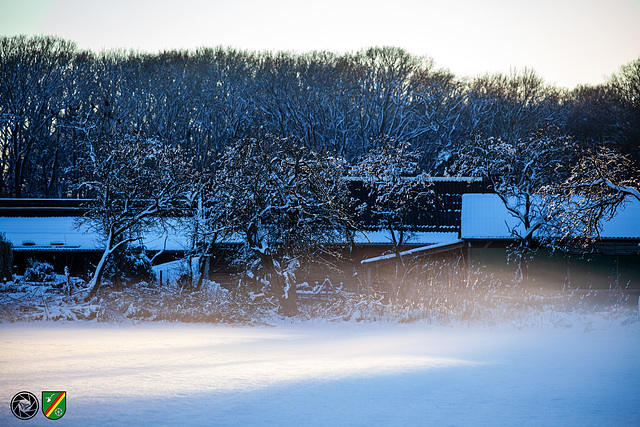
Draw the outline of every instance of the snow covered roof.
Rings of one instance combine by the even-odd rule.
[[[510,214],[497,194],[463,194],[462,199],[461,228],[461,238],[466,239],[510,239],[512,234],[510,229],[522,233],[523,228],[519,220]],[[620,209],[615,217],[603,224],[601,237],[607,239],[640,239],[640,202],[634,199],[630,199]]]
[[[0,231],[12,242],[14,249],[19,251],[23,250],[58,250],[95,251],[105,249],[99,236],[85,227],[75,228],[77,217],[0,217]],[[178,230],[170,232],[168,236],[157,230],[146,233],[143,237],[143,243],[150,250],[162,250],[166,236],[166,250],[185,250],[189,244],[187,234]],[[414,232],[408,234],[408,243],[418,245],[440,243],[454,240],[458,238],[458,232]],[[365,231],[356,233],[355,240],[356,244],[373,244],[388,245],[392,243],[391,237],[387,231]]]
[[[479,182],[483,182],[483,177],[464,177],[454,176],[450,177],[442,176],[431,176],[424,178],[420,178],[428,182],[454,182],[452,183],[461,182],[468,183]],[[348,176],[343,178],[346,181],[370,181],[372,177],[360,176]],[[408,181],[417,179],[416,177],[408,176],[404,176],[400,178]]]
[[[432,254],[441,251],[451,250],[452,248],[459,247],[460,244],[463,244],[463,240],[457,239],[454,240],[441,242],[427,245],[405,251],[400,252],[400,256],[412,256],[426,254]],[[395,252],[377,257],[365,259],[361,261],[361,265],[375,264],[386,261],[395,260],[396,256]]]
[[[458,232],[410,232],[408,235],[407,244],[413,244],[420,245],[433,244],[452,241],[458,239]],[[363,231],[356,233],[354,240],[356,244],[374,244],[387,245],[392,244],[392,238],[388,231]]]
[[[461,237],[464,239],[497,238],[507,239],[511,237],[510,230],[518,225],[518,220],[511,216],[500,199],[496,194],[463,194],[462,199],[461,224]]]
[[[96,233],[88,231],[87,227],[75,228],[77,217],[0,217],[0,231],[12,242],[14,250],[65,250],[88,251],[103,250],[104,246]],[[183,233],[169,233],[168,237],[159,230],[155,230],[145,234],[143,238],[144,245],[151,250],[159,250],[163,249],[166,236],[166,250],[185,250],[188,242]]]

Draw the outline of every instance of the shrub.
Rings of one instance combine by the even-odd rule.
[[[12,245],[10,241],[5,237],[4,233],[0,233],[0,281],[12,280],[12,268],[13,258]]]
[[[56,278],[53,266],[49,262],[36,261],[32,259],[29,259],[27,265],[24,276],[24,281],[31,282],[54,282]]]
[[[106,277],[117,283],[129,282],[136,283],[142,281],[150,281],[153,276],[151,261],[147,256],[145,247],[140,245],[126,245],[121,249],[114,252],[111,257],[105,270],[105,277]]]

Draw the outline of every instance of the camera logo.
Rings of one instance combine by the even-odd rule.
[[[16,394],[11,401],[11,410],[14,415],[19,419],[23,420],[27,420],[32,418],[38,413],[39,405],[38,401],[35,395],[31,393],[26,391],[21,392]]]

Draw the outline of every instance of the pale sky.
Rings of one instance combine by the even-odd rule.
[[[640,0],[328,0],[316,1],[294,0],[31,0],[0,0],[0,35],[33,34],[57,35],[74,41],[81,47],[96,50],[122,48],[154,52],[167,49],[223,46],[254,50],[286,50],[300,52],[327,50],[343,53],[374,46],[397,46],[417,55],[428,55],[434,59],[437,67],[449,69],[457,75],[471,77],[489,72],[508,72],[513,69],[533,68],[548,83],[571,88],[578,84],[599,84],[623,65],[640,57]]]

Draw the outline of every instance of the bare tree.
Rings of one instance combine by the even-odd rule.
[[[94,199],[85,216],[81,219],[81,224],[87,224],[103,237],[105,249],[91,280],[89,298],[93,297],[99,290],[106,263],[115,251],[131,242],[139,240],[142,234],[153,226],[157,226],[179,208],[184,196],[189,190],[194,181],[192,165],[183,155],[180,149],[166,145],[159,141],[132,136],[126,136],[119,138],[110,138],[91,143],[86,157],[83,162],[87,179],[81,184],[87,195]]]
[[[242,248],[238,255],[238,261],[247,268],[262,272],[273,293],[279,301],[281,311],[284,315],[291,316],[297,314],[295,271],[302,262],[335,256],[331,246],[350,240],[352,225],[346,205],[347,191],[343,178],[343,165],[339,159],[320,155],[306,148],[298,141],[270,136],[240,139],[226,150],[220,159],[211,208],[210,221],[221,225],[228,235],[241,236]]]
[[[215,157],[238,139],[261,133],[295,137],[308,148],[344,158],[351,164],[368,152],[375,140],[386,137],[407,142],[420,151],[419,168],[432,174],[440,174],[451,163],[456,147],[471,135],[494,137],[511,144],[552,123],[582,143],[606,143],[637,164],[640,158],[637,141],[640,134],[638,59],[623,66],[605,84],[566,91],[549,86],[531,70],[464,79],[436,67],[432,58],[412,55],[396,47],[378,47],[345,54],[314,52],[305,54],[239,51],[222,47],[167,51],[156,54],[119,50],[97,53],[78,50],[73,42],[47,36],[0,38],[0,171],[0,195],[12,197],[61,197],[78,194],[70,186],[68,173],[86,149],[81,143],[89,130],[93,139],[128,133],[158,139],[179,146],[194,159],[196,170],[206,172],[215,169]]]
[[[509,75],[497,74],[480,76],[470,81],[469,94],[467,101],[465,126],[469,134],[482,135],[499,139],[511,144],[524,139],[541,128],[560,124],[560,91],[545,84],[543,79],[530,69],[525,69],[521,72],[513,71]]]
[[[434,195],[426,174],[420,171],[418,163],[420,159],[420,153],[416,151],[407,143],[400,142],[391,138],[385,138],[374,143],[375,147],[362,157],[358,163],[350,169],[350,174],[356,179],[361,180],[368,193],[368,202],[363,203],[358,209],[368,211],[376,226],[387,232],[393,245],[396,262],[396,279],[404,277],[404,261],[401,255],[402,247],[410,241],[410,232],[414,226],[412,219],[418,211],[427,209],[434,201]],[[400,282],[391,288],[392,297],[396,299],[402,287]]]
[[[619,146],[618,150],[624,153],[631,155],[630,160],[634,162],[636,166],[640,165],[640,147],[638,143],[640,139],[640,57],[620,67],[619,71],[612,76],[609,83],[615,90],[620,100],[620,106],[621,114],[619,114],[617,123],[619,128],[621,128],[620,134],[614,141]]]
[[[34,195],[39,194],[31,188],[37,182],[38,172],[38,157],[43,160],[53,159],[52,171],[45,171],[45,175],[49,177],[58,171],[55,160],[58,154],[56,132],[59,114],[67,109],[71,91],[65,89],[64,79],[70,70],[76,47],[74,43],[54,37],[40,36],[33,37],[18,36],[0,39],[0,162],[3,172],[3,177],[0,183],[0,194],[7,194],[14,197],[22,197],[30,192]]]
[[[464,176],[479,176],[487,179],[511,216],[517,219],[518,225],[511,230],[511,234],[516,243],[514,248],[519,267],[519,275],[518,279],[526,283],[528,279],[527,264],[537,232],[555,225],[554,218],[557,213],[558,205],[538,196],[540,190],[549,183],[556,182],[563,178],[570,161],[572,142],[571,138],[562,134],[556,127],[541,129],[525,138],[511,142],[492,137],[486,138],[477,136],[461,145],[452,169],[454,173]]]
[[[603,222],[613,217],[630,198],[640,202],[640,172],[631,159],[608,147],[601,147],[585,151],[566,179],[543,186],[541,192],[557,213],[557,219],[561,226],[557,227],[559,238],[566,243],[591,244],[595,239],[599,239]]]

